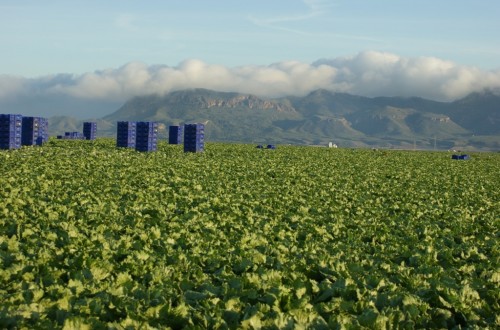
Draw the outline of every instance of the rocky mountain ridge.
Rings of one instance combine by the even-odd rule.
[[[297,144],[326,144],[330,141],[349,147],[369,147],[374,146],[396,148],[417,147],[427,149],[470,148],[491,150],[500,149],[500,96],[493,93],[473,94],[463,99],[452,102],[440,102],[418,98],[399,98],[383,97],[371,98],[322,90],[314,91],[302,97],[290,97],[275,99],[263,99],[254,95],[214,91],[202,89],[175,91],[165,95],[152,95],[136,97],[127,102],[115,112],[100,119],[101,134],[113,137],[116,121],[127,120],[159,121],[167,126],[192,122],[206,122],[207,141],[211,141],[292,143]]]

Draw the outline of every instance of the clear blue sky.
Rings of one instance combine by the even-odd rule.
[[[30,77],[60,73],[82,73],[118,67],[135,60],[149,65],[158,64],[174,66],[188,59],[198,59],[207,63],[232,67],[246,65],[265,65],[290,60],[311,63],[317,60],[348,56],[367,50],[391,53],[407,57],[431,56],[468,66],[475,66],[485,70],[500,69],[500,0],[251,0],[74,0],[0,0],[0,74],[16,75]]]

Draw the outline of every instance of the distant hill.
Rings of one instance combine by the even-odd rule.
[[[411,148],[433,149],[466,148],[500,150],[500,96],[489,92],[472,94],[455,102],[439,102],[418,98],[381,97],[371,98],[317,89],[304,97],[290,97],[268,100],[247,94],[220,92],[203,89],[194,89],[174,92],[164,95],[151,95],[132,98],[116,111],[102,118],[98,124],[100,134],[114,136],[117,121],[158,121],[167,125],[197,122],[206,122],[206,141],[224,141],[254,143],[326,144],[331,141],[341,146],[351,147],[355,146],[370,147]],[[51,119],[52,127],[67,127],[59,121]]]
[[[476,135],[500,135],[500,96],[489,91],[484,93],[473,93],[466,97],[456,101],[451,104],[447,113],[454,121],[471,132]]]

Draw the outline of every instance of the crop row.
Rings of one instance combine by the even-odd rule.
[[[204,154],[184,154],[180,146],[159,143],[157,152],[147,154],[114,147],[112,140],[101,139],[94,141],[51,140],[43,147],[1,152],[0,204],[0,327],[55,328],[140,328],[263,328],[276,329],[304,327],[319,328],[446,328],[461,327],[494,328],[500,326],[500,299],[499,242],[500,154],[474,153],[469,161],[453,161],[450,154],[441,152],[383,151],[286,146],[271,150],[260,150],[251,145],[207,144]]]

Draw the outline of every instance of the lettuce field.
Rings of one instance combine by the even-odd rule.
[[[335,149],[279,145],[276,150],[261,150],[252,145],[207,143],[205,153],[184,153],[181,145],[159,144],[157,152],[147,153],[115,148],[114,139],[100,139],[93,141],[51,140],[43,146],[0,152],[0,328],[13,329],[241,329],[411,329],[415,328],[498,329],[500,325],[500,268],[499,257],[500,193],[500,153],[470,153],[471,160],[451,160],[451,153],[386,150]]]

